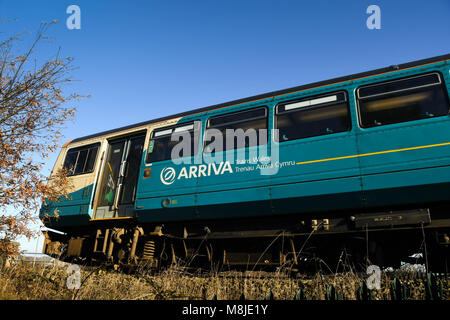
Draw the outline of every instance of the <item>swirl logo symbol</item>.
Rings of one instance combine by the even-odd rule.
[[[174,168],[170,167],[166,167],[161,171],[160,178],[162,183],[166,185],[170,185],[171,184],[175,181],[176,173]]]

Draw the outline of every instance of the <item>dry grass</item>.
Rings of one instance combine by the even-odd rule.
[[[247,300],[261,300],[266,298],[271,291],[275,299],[286,300],[292,300],[301,287],[309,299],[323,300],[330,285],[334,286],[341,297],[351,300],[357,299],[356,292],[363,280],[364,275],[358,275],[352,272],[324,276],[319,274],[312,278],[306,279],[299,278],[295,279],[279,273],[270,275],[263,273],[249,275],[245,273],[232,272],[225,276],[188,274],[177,269],[170,269],[155,275],[143,270],[133,274],[126,274],[115,271],[106,271],[99,269],[81,268],[81,286],[79,290],[69,290],[66,284],[68,275],[65,267],[48,267],[38,266],[34,267],[27,265],[18,264],[9,268],[0,269],[0,299],[28,299],[52,300],[56,299],[119,300],[142,300],[207,299],[211,299],[215,297],[220,300],[240,299],[243,294]],[[407,299],[418,300],[425,300],[425,286],[423,278],[416,274],[403,272],[395,275],[410,288]],[[390,288],[394,274],[383,273],[381,289],[373,292],[374,298],[378,300],[391,299]],[[443,280],[444,288],[444,296],[449,300],[450,294],[450,280]]]

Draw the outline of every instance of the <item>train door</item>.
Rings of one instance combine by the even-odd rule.
[[[124,138],[109,141],[109,146],[106,160],[103,166],[102,177],[98,191],[97,204],[94,219],[108,218],[133,217],[133,209],[142,154],[145,137],[145,133]]]

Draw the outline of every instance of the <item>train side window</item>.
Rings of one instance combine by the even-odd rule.
[[[259,130],[263,129],[267,130],[268,124],[267,119],[268,115],[266,107],[259,107],[259,108],[236,112],[212,117],[208,120],[207,127],[205,134],[205,143],[204,152],[209,153],[235,149],[244,147],[250,147],[267,144],[267,134],[261,135]],[[210,129],[215,129],[220,131],[223,139],[221,144],[214,141],[216,137]],[[238,132],[237,130],[242,129],[244,134],[243,141],[238,141]],[[253,129],[256,135],[255,138],[251,138],[252,132],[247,130]],[[229,140],[233,139],[232,144],[227,142],[227,138]]]
[[[76,175],[93,172],[95,163],[100,143],[95,144],[71,149],[67,153],[63,167],[68,170],[68,175]]]
[[[281,142],[310,137],[330,134],[347,131],[351,129],[351,122],[346,92],[342,91],[336,93],[311,97],[304,99],[284,102],[276,106],[276,127],[279,131],[275,140]]]
[[[201,120],[189,123],[185,123],[181,125],[161,128],[153,131],[151,137],[147,153],[146,162],[149,163],[180,158],[194,156],[198,153],[198,141],[201,124]],[[172,136],[176,136],[177,134],[182,135],[189,132],[191,144],[190,149],[190,154],[183,154],[184,149],[181,150],[180,154],[174,154],[172,158],[172,150],[181,140],[172,141]]]
[[[433,73],[370,85],[358,88],[357,93],[361,128],[367,128],[428,118],[446,115],[449,113],[449,106],[447,94],[442,80],[438,73]]]

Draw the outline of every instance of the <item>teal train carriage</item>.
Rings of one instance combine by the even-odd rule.
[[[154,267],[176,264],[185,266],[191,263],[226,268],[235,265],[258,268],[262,265],[300,269],[320,266],[319,260],[333,266],[344,254],[358,265],[377,264],[381,266],[394,266],[411,253],[424,252],[429,269],[442,270],[446,268],[450,241],[450,117],[449,113],[450,55],[437,57],[273,92],[149,121],[76,139],[63,146],[53,170],[68,168],[73,189],[69,198],[56,202],[45,202],[40,213],[45,225],[63,233],[47,232],[43,251],[69,260],[89,263],[144,264]],[[239,143],[227,143],[229,129],[255,130],[254,138],[246,137]],[[178,135],[190,138],[189,147],[172,156],[178,143],[172,136]],[[214,132],[225,134],[212,137]],[[52,217],[56,209],[59,217]]]

